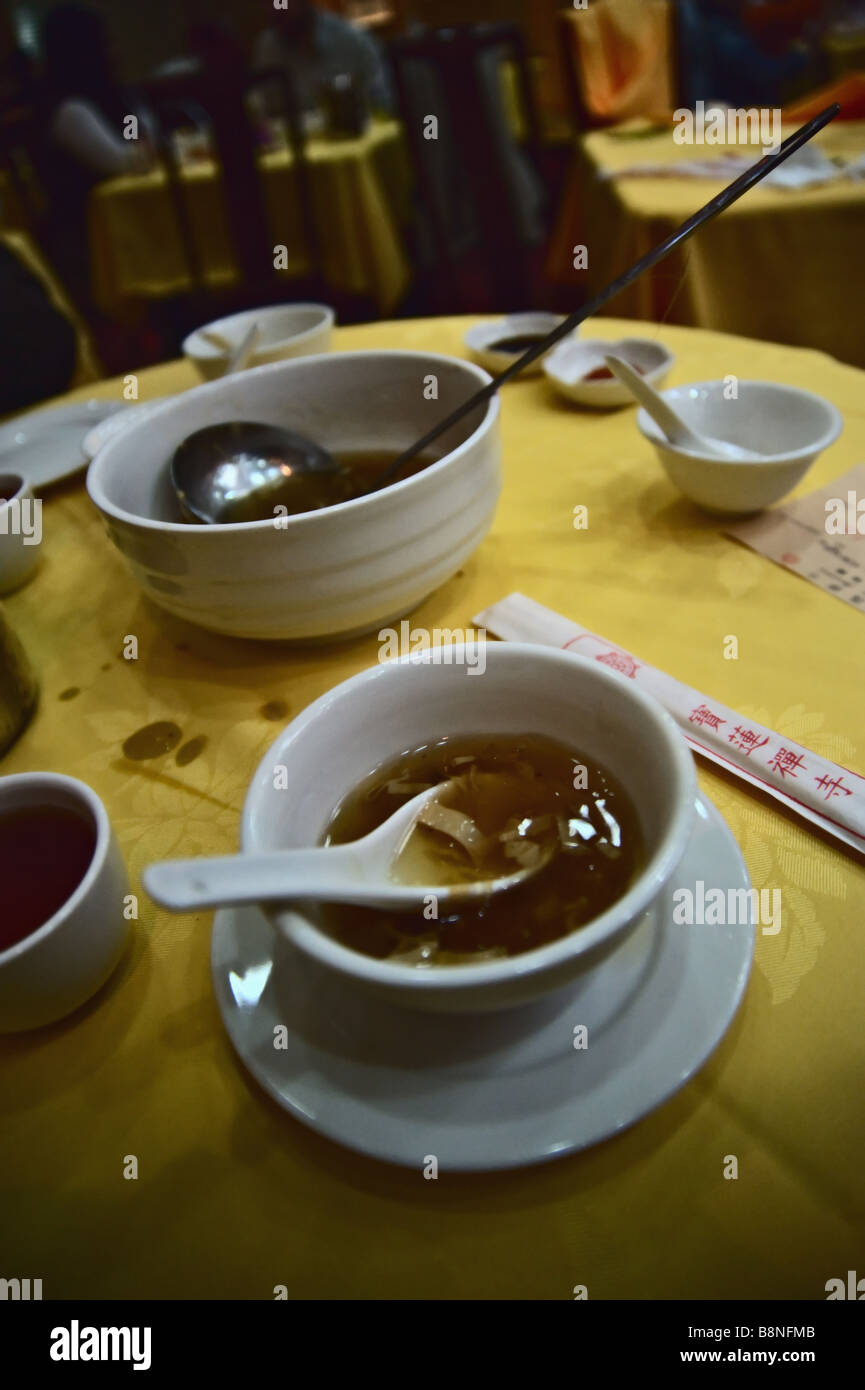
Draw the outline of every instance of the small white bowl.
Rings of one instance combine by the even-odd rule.
[[[676,359],[662,342],[638,337],[611,341],[594,339],[566,340],[557,346],[543,361],[543,371],[554,389],[567,400],[580,405],[600,409],[617,408],[635,403],[631,392],[616,377],[592,381],[584,380],[585,374],[597,367],[605,367],[604,355],[610,353],[620,357],[641,372],[647,382],[656,388],[665,380]]]
[[[327,353],[330,349],[335,318],[334,311],[326,305],[314,303],[276,305],[238,313],[205,324],[202,328],[220,334],[234,347],[239,345],[248,329],[256,322],[259,327],[259,339],[247,365],[251,368],[284,359]],[[198,329],[186,337],[182,345],[184,353],[206,381],[221,377],[227,368],[230,355],[203,336],[202,329]]]
[[[562,322],[562,316],[540,311],[531,311],[509,315],[502,319],[475,324],[464,334],[464,343],[472,359],[492,374],[498,374],[511,366],[521,353],[500,352],[493,350],[491,345],[503,339],[530,334],[544,335],[549,333]],[[522,378],[540,373],[543,357],[537,359],[521,373]]]
[[[18,474],[0,473],[0,594],[6,594],[24,584],[38,566],[41,556],[41,501],[36,501],[29,485]]]
[[[332,449],[401,451],[490,380],[485,372],[461,359],[411,351],[362,351],[328,354],[273,364],[187,390],[106,443],[92,462],[86,479],[90,497],[103,515],[109,535],[147,596],[174,615],[209,629],[234,636],[277,640],[346,637],[369,631],[406,614],[455,573],[478,546],[491,525],[502,483],[498,395],[449,430],[439,444],[445,455],[426,469],[381,491],[314,512],[253,522],[200,526],[183,522],[169,476],[169,462],[177,446],[194,431],[221,422],[247,420],[285,426]],[[424,386],[436,378],[438,397],[432,402]]]
[[[652,443],[669,478],[686,496],[711,512],[726,514],[753,513],[781,499],[797,485],[820,453],[838,438],[844,423],[836,407],[810,391],[770,382],[737,380],[734,398],[729,379],[682,385],[663,392],[664,398],[686,423],[697,432],[755,450],[754,457],[741,461],[718,459],[684,449],[670,443],[644,409],[639,410],[636,423],[645,437]]]
[[[695,812],[696,778],[692,756],[674,721],[658,703],[602,663],[531,643],[486,643],[481,669],[476,644],[435,647],[363,671],[310,704],[278,737],[255,772],[245,801],[241,829],[242,853],[318,845],[338,802],[373,770],[402,751],[448,736],[533,733],[548,735],[597,760],[622,783],[637,809],[644,843],[644,865],[624,895],[593,922],[545,946],[513,957],[468,965],[421,968],[377,960],[342,945],[318,926],[313,905],[265,906],[264,913],[295,946],[341,976],[402,1006],[440,1011],[492,1010],[531,1000],[568,983],[624,938],[635,926],[677,867],[688,841]]]
[[[97,836],[93,856],[82,880],[60,909],[36,930],[0,953],[0,1034],[41,1027],[73,1012],[104,984],[122,957],[130,927],[124,915],[125,898],[129,890],[125,867],[104,806],[92,789],[79,780],[53,773],[29,773],[0,778],[0,813],[33,806],[59,806],[77,811],[92,822]]]

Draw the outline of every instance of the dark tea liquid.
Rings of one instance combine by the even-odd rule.
[[[78,812],[60,806],[36,806],[0,812],[0,952],[7,949],[39,928],[66,902],[85,875],[92,860],[96,844],[96,830],[92,823]]]
[[[221,519],[225,522],[243,522],[272,519],[277,505],[284,505],[291,515],[322,509],[350,500],[375,490],[377,481],[400,455],[400,450],[337,450],[333,452],[334,459],[346,471],[342,473],[303,473],[288,477],[277,487],[267,489],[266,493],[240,498],[223,508]],[[441,455],[426,452],[406,463],[392,483],[411,477],[437,462]]]

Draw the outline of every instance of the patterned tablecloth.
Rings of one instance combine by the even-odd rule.
[[[826,1281],[862,1267],[865,1233],[861,1171],[865,1118],[862,1098],[865,886],[864,864],[738,782],[702,765],[699,781],[733,828],[756,887],[782,890],[782,931],[757,937],[755,965],[742,1008],[712,1060],[667,1104],[613,1141],[543,1167],[494,1175],[425,1177],[346,1152],[287,1117],[246,1077],[226,1038],[210,988],[208,913],[175,918],[155,909],[139,887],[142,866],[162,856],[232,851],[248,780],[280,726],[333,684],[377,661],[377,637],[295,650],[215,637],[164,616],[131,583],[80,483],[70,483],[45,500],[42,570],[4,605],[42,678],[41,704],[32,724],[1,764],[3,773],[50,768],[86,779],[107,803],[141,904],[130,954],[100,997],[72,1019],[34,1034],[0,1040],[0,1180],[4,1192],[0,1273],[43,1278],[45,1297],[268,1297],[283,1283],[291,1296],[563,1298],[584,1283],[590,1298],[825,1298]],[[865,773],[863,616],[737,543],[675,492],[635,427],[633,411],[585,414],[558,401],[541,380],[510,383],[503,391],[504,491],[493,530],[461,572],[425,602],[412,618],[416,627],[467,627],[480,609],[517,588],[743,714]],[[865,375],[819,353],[673,327],[662,334],[677,357],[673,383],[728,375],[779,380],[821,392],[844,413],[845,430],[800,488],[819,487],[861,460],[865,449]],[[465,319],[374,324],[337,332],[338,348],[405,347],[461,354]],[[156,720],[177,725],[176,748],[141,761],[124,756],[125,740]],[[140,374],[143,397],[191,387],[191,369],[174,362]],[[634,326],[606,319],[583,331],[614,337]],[[125,1155],[138,1156],[138,1181],[123,1180]],[[127,635],[138,636],[138,660],[122,659]],[[723,659],[727,635],[738,635],[738,660]],[[574,529],[574,506],[588,507],[588,528]],[[111,398],[121,390],[116,380],[88,388]],[[738,1157],[738,1179],[724,1179],[728,1155]]]

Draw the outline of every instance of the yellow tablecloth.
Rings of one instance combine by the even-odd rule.
[[[277,730],[263,706],[283,700],[292,716],[329,687],[378,659],[376,637],[297,651],[215,637],[170,619],[141,599],[80,485],[71,484],[45,502],[42,571],[5,605],[41,675],[43,696],[35,720],[1,765],[3,774],[48,767],[86,779],[102,796],[117,829],[141,903],[131,954],[101,997],[69,1022],[0,1043],[0,1182],[4,1194],[0,1262],[4,1275],[42,1277],[45,1297],[270,1298],[277,1283],[297,1297],[569,1298],[578,1283],[594,1298],[824,1298],[826,1280],[863,1266],[863,1029],[865,878],[863,864],[734,781],[702,765],[699,780],[733,827],[756,886],[782,889],[781,934],[758,937],[755,966],[742,1009],[711,1062],[676,1097],[616,1140],[545,1167],[499,1175],[423,1177],[344,1152],[285,1115],[247,1079],[224,1034],[210,987],[208,913],[176,919],[154,909],[140,889],[141,866],[162,856],[232,851],[246,785]],[[479,609],[517,588],[742,712],[864,773],[862,617],[850,607],[740,546],[675,493],[634,424],[634,412],[584,414],[553,399],[543,382],[528,379],[503,388],[504,490],[494,528],[465,569],[416,611],[415,626],[467,627]],[[802,490],[822,485],[862,459],[865,444],[865,375],[818,354],[680,328],[663,333],[677,357],[674,383],[737,372],[813,388],[842,409],[846,431],[817,463]],[[337,331],[339,348],[410,347],[459,354],[467,319],[374,324]],[[135,729],[162,718],[209,742],[195,762],[127,762],[120,746]],[[193,385],[191,368],[170,364],[141,373],[143,397]],[[604,319],[590,330],[616,337],[629,325]],[[139,1157],[139,1180],[123,1180],[124,1155]],[[138,661],[120,657],[127,634],[139,637]],[[724,637],[738,635],[740,659],[723,660]],[[588,506],[588,530],[573,529],[575,505]],[[739,1180],[722,1178],[726,1155],[738,1157]],[[116,380],[96,388],[110,398],[121,390]]]
[[[398,122],[374,121],[365,135],[356,139],[310,139],[307,150],[314,217],[320,242],[323,276],[335,290],[373,297],[383,314],[395,306],[408,285],[409,270],[400,230],[406,219],[410,194],[408,168]],[[106,181],[93,191],[90,204],[90,230],[94,294],[101,307],[110,314],[126,299],[167,297],[189,288],[189,273],[162,169],[149,173]],[[209,161],[189,166],[184,172],[184,193],[194,240],[207,284],[214,287],[230,285],[237,275],[216,167]],[[289,277],[310,272],[302,229],[295,163],[288,149],[263,154],[261,168],[274,246],[286,246]]]
[[[863,247],[865,240],[865,182],[844,181],[801,191],[757,187],[609,305],[610,313],[699,326],[818,349],[865,367]],[[549,259],[549,271],[559,283],[583,283],[590,293],[597,292],[718,192],[726,181],[638,176],[602,181],[598,175],[639,164],[667,164],[752,149],[756,160],[760,147],[674,144],[672,129],[638,139],[604,131],[591,133],[578,143],[574,170],[560,210]],[[865,152],[865,122],[834,123],[816,138],[828,156],[852,159]],[[587,246],[588,270],[573,270],[574,245]]]

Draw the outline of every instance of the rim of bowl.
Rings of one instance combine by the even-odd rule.
[[[50,791],[58,786],[70,794],[70,798],[85,802],[95,824],[96,838],[90,862],[85,873],[75,889],[51,917],[29,934],[0,952],[0,967],[22,955],[52,934],[70,912],[79,906],[91,889],[102,867],[108,847],[111,829],[106,809],[93,789],[78,779],[59,773],[40,772],[16,774],[0,779],[0,811],[11,810],[18,806],[47,806],[59,804],[51,800]],[[15,794],[19,788],[43,788],[47,794],[44,798],[17,801]]]
[[[617,339],[577,338],[566,337],[558,342],[544,360],[547,367],[555,362],[557,356],[564,357],[579,348],[596,346],[608,350],[635,345],[648,348],[660,354],[658,365],[667,362],[672,364],[676,358],[667,345],[659,340],[634,335]],[[610,379],[603,379],[600,384],[610,384]],[[612,378],[613,383],[618,379]],[[657,370],[657,366],[650,369]]]
[[[112,451],[126,445],[136,431],[150,429],[163,413],[178,408],[179,403],[194,395],[214,394],[224,388],[225,377],[193,387],[166,400],[153,412],[109,440],[90,462],[86,476],[87,493],[100,512],[126,524],[161,533],[209,536],[269,529],[273,527],[273,517],[255,521],[192,526],[187,522],[164,521],[129,512],[119,507],[107,498],[100,476],[113,456]],[[380,498],[396,496],[458,460],[480,435],[494,426],[501,409],[497,391],[487,400],[487,408],[480,423],[462,443],[415,475],[389,485],[384,489],[310,512],[281,518],[283,530],[319,524],[322,516],[342,515],[380,504]],[[394,349],[365,349],[324,354],[320,360],[330,362],[352,357],[367,356],[417,358],[433,363],[455,364],[477,379],[479,387],[493,380],[490,374],[476,364],[444,354]],[[254,374],[276,374],[297,368],[310,359],[298,358],[264,364],[243,373],[244,378]]]
[[[561,363],[577,347],[597,345],[607,348],[620,347],[636,343],[660,350],[661,355],[657,363],[646,371],[643,379],[650,380],[672,369],[676,357],[667,346],[659,341],[640,337],[630,337],[616,340],[567,338],[558,343],[542,360],[542,368],[545,374],[555,385],[563,387],[567,392],[598,389],[605,392],[616,388],[627,393],[628,399],[634,399],[628,388],[615,377],[590,381],[580,378],[574,382],[557,371],[556,357],[560,357]]]
[[[643,427],[651,418],[642,405],[637,412],[637,426],[648,441],[684,458],[732,467],[772,466],[797,461],[808,455],[819,453],[836,441],[843,428],[843,418],[837,407],[823,397],[804,388],[795,387],[787,384],[753,379],[739,379],[738,388],[745,386],[766,387],[785,394],[809,398],[820,406],[827,414],[830,422],[825,431],[815,441],[793,450],[767,455],[755,455],[753,460],[740,460],[711,456],[682,447]],[[724,384],[722,378],[670,386],[660,393],[665,399],[673,394],[712,386],[721,388]],[[654,429],[659,428],[651,421]]]
[[[202,330],[216,329],[220,325],[248,318],[252,322],[282,312],[313,309],[320,312],[320,320],[309,327],[267,344],[259,344],[253,351],[252,356],[261,351],[273,351],[290,344],[302,342],[305,338],[320,332],[322,328],[335,325],[336,317],[333,308],[322,303],[310,301],[283,305],[267,306],[258,311],[243,311],[211,321],[194,330],[184,338],[180,348],[186,356],[212,360],[226,359],[230,354],[201,338]]]
[[[546,319],[550,324],[550,330],[563,322],[565,317],[552,311],[538,310],[527,310],[508,314],[500,318],[486,320],[473,324],[466,330],[463,340],[465,346],[473,351],[488,353],[492,355],[514,360],[513,354],[494,351],[493,345],[503,330],[510,323],[517,327],[524,326],[527,320]]]
[[[371,983],[404,986],[430,991],[460,989],[524,980],[570,958],[586,954],[647,909],[657,897],[684,854],[694,817],[697,783],[693,757],[681,731],[663,705],[631,683],[625,687],[667,749],[676,781],[686,789],[656,850],[623,895],[595,919],[548,944],[515,956],[473,965],[427,967],[420,971],[395,962],[379,961],[343,945],[306,918],[287,929],[280,926],[278,919],[287,909],[261,903],[261,909],[274,928],[323,965]],[[251,804],[265,768],[271,769],[276,756],[284,758],[287,744],[304,737],[309,727],[324,717],[335,700],[361,685],[394,678],[387,674],[391,668],[414,664],[437,664],[433,656],[418,652],[358,672],[318,698],[285,727],[262,759],[249,785],[241,817],[241,853],[256,849],[251,842]],[[602,685],[612,685],[621,691],[622,677],[601,664],[571,652],[530,643],[493,643],[494,660],[574,666],[590,670]],[[455,653],[478,647],[476,643],[455,644]]]

